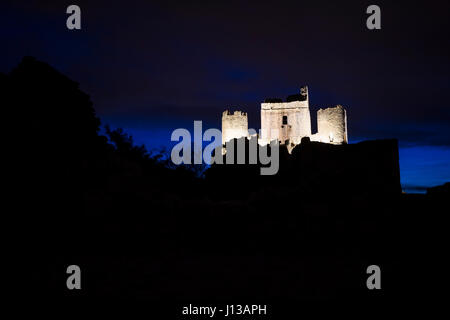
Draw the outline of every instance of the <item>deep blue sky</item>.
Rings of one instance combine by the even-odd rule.
[[[8,72],[27,54],[50,64],[79,83],[82,90],[90,94],[95,108],[103,123],[127,129],[138,143],[145,143],[150,149],[169,144],[172,130],[179,127],[192,129],[194,120],[203,120],[205,127],[220,127],[221,112],[227,108],[236,107],[249,113],[251,127],[259,129],[259,104],[267,97],[284,97],[297,92],[302,84],[309,85],[312,114],[319,108],[342,104],[347,108],[350,142],[379,138],[399,138],[402,185],[409,191],[423,191],[425,187],[450,181],[450,90],[449,1],[422,1],[416,4],[410,1],[308,1],[238,2],[218,1],[167,1],[163,4],[128,1],[29,1],[24,4],[4,0],[0,5],[0,72]],[[66,7],[71,4],[80,5],[82,13],[82,31],[69,31],[66,27]],[[370,31],[365,26],[367,6],[374,3],[382,8],[382,30]]]

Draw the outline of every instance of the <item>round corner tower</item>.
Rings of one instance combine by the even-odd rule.
[[[222,115],[222,145],[229,141],[235,138],[237,139],[243,137],[248,137],[248,120],[247,113],[239,111],[230,112],[229,110],[225,110]]]
[[[319,109],[317,113],[318,134],[321,142],[336,144],[343,144],[348,143],[347,130],[347,118],[346,111],[343,106],[337,105],[336,107],[324,109]]]

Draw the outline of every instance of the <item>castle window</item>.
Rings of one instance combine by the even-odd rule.
[[[287,116],[283,116],[282,119],[282,123],[283,125],[287,125],[288,124],[288,120]]]

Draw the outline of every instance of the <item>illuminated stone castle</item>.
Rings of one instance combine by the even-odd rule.
[[[317,133],[312,134],[311,125],[311,118],[309,106],[309,97],[308,88],[306,86],[300,88],[300,94],[288,96],[286,103],[279,99],[266,99],[261,105],[261,130],[258,136],[258,144],[265,145],[274,140],[278,140],[280,144],[286,145],[290,152],[296,144],[300,144],[302,137],[309,137],[311,141],[315,141],[334,144],[344,144],[348,142],[347,133],[347,123],[346,110],[340,105],[331,108],[319,109],[317,113]],[[232,112],[225,110],[222,116],[222,143],[224,144],[231,139],[245,137],[249,138],[252,134],[248,130],[248,120],[246,112],[236,111]]]

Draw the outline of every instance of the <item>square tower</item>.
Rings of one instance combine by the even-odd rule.
[[[302,137],[311,137],[311,121],[309,103],[308,88],[304,85],[300,90],[300,94],[292,95],[288,97],[286,102],[282,102],[281,99],[267,99],[261,105],[261,143],[266,144],[273,140],[278,140],[282,144],[291,143],[296,144],[300,144]]]

